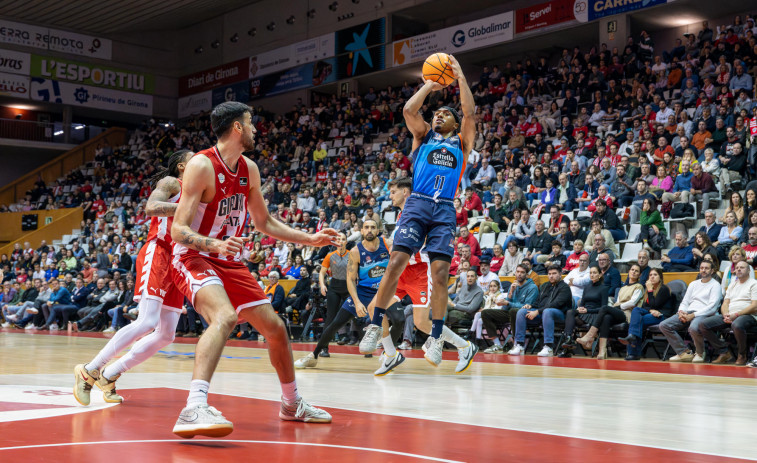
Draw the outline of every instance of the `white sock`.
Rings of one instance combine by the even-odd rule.
[[[494,345],[500,347],[502,346],[501,341],[498,337],[496,338],[494,338],[493,341]]]
[[[297,387],[296,381],[289,383],[281,383],[282,392],[283,400],[288,403],[293,403],[300,399],[300,396]]]
[[[445,325],[443,329],[441,338],[445,340],[443,341],[449,342],[458,348],[464,348],[468,346],[468,342],[464,340],[458,335],[451,330],[450,328]]]
[[[397,352],[393,343],[391,336],[387,336],[381,339],[381,341],[384,348],[384,350],[385,354],[389,357],[393,357],[395,356]]]
[[[190,391],[187,401],[187,407],[192,407],[198,405],[207,404],[207,400],[209,387],[209,382],[202,380],[191,380]]]

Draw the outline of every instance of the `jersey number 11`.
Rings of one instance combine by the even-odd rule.
[[[445,177],[441,175],[437,175],[435,178],[434,187],[435,190],[442,190],[445,181]]]

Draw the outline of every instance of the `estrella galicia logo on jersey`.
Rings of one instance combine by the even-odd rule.
[[[218,175],[218,179],[220,183],[224,183],[225,182],[225,178],[224,174],[220,173]]]
[[[382,266],[376,266],[372,268],[371,268],[368,273],[369,278],[379,278],[383,276],[385,272],[386,268]]]
[[[443,147],[442,148],[434,150],[429,153],[427,157],[427,162],[432,165],[454,169],[456,169],[458,165],[457,159],[447,148]]]
[[[240,186],[246,186],[248,184],[248,180],[247,177],[241,177],[239,181]]]

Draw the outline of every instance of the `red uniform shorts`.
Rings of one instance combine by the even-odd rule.
[[[174,281],[184,295],[191,300],[193,304],[197,293],[203,287],[216,284],[223,286],[233,307],[237,313],[246,308],[270,303],[270,301],[258,283],[252,276],[248,268],[239,262],[220,261],[216,259],[195,255],[173,257],[173,266],[176,271]]]
[[[171,264],[171,249],[158,244],[154,241],[149,241],[140,250],[136,261],[137,277],[135,281],[134,301],[139,302],[142,297],[159,301],[164,309],[181,313],[184,300],[184,296],[173,282],[174,269]]]
[[[400,300],[407,294],[410,298],[414,307],[427,307],[430,301],[429,300],[432,288],[432,284],[429,272],[429,265],[425,262],[419,263],[407,266],[400,277],[395,295]]]

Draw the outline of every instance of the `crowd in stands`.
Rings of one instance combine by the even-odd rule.
[[[697,34],[686,34],[669,44],[656,44],[645,31],[628,38],[625,48],[564,49],[560,55],[485,66],[472,87],[476,102],[477,134],[456,201],[458,236],[452,264],[448,323],[491,346],[488,352],[505,352],[504,341],[512,341],[511,355],[524,353],[527,333],[543,329],[542,356],[569,355],[579,346],[607,357],[612,338],[628,344],[627,359],[640,358],[641,341],[656,324],[676,353],[672,360],[698,361],[705,356],[702,338],[718,351],[719,364],[730,360],[717,333],[733,333],[738,344],[737,363],[746,365],[748,334],[757,327],[757,292],[749,305],[743,305],[757,260],[757,196],[757,170],[757,103],[754,99],[757,53],[754,18],[712,28],[705,20]],[[3,256],[3,314],[8,322],[49,327],[76,322],[75,327],[120,327],[135,315],[130,295],[134,262],[149,223],[143,206],[151,190],[147,179],[170,151],[183,148],[199,151],[215,143],[208,117],[201,115],[181,127],[149,121],[136,131],[127,147],[100,146],[94,162],[49,185],[40,182],[12,211],[80,206],[85,210],[80,235],[64,248],[18,246],[10,256]],[[298,102],[287,112],[276,116],[258,107],[253,117],[257,147],[251,155],[260,168],[264,194],[272,216],[293,227],[314,232],[329,226],[343,232],[349,244],[359,240],[362,220],[375,218],[388,235],[397,216],[388,199],[387,180],[411,174],[411,136],[402,122],[402,108],[420,82],[402,84],[362,94],[315,96],[311,107]],[[249,224],[250,241],[242,256],[280,313],[295,317],[312,309],[319,292],[317,278],[310,278],[331,249],[288,244],[261,235]],[[427,121],[441,104],[459,108],[459,93],[454,84],[430,95],[421,110]],[[699,272],[699,282],[683,293],[669,290],[663,272]],[[690,353],[677,333],[687,329],[696,346]],[[193,332],[197,316],[189,305],[185,329]],[[278,281],[295,278],[297,285],[287,296]],[[496,287],[501,277],[512,277],[513,284]],[[692,287],[710,288],[704,301],[704,290],[689,296]],[[404,340],[412,345],[412,330],[405,330]],[[623,282],[620,269],[629,274]]]

